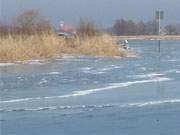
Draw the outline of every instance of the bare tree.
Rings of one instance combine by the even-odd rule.
[[[35,33],[39,34],[43,32],[47,32],[51,31],[51,26],[50,22],[37,11],[33,10],[30,10],[26,11],[19,15],[14,18],[13,24],[11,30],[12,33],[21,34],[35,34]]]
[[[77,29],[78,34],[82,36],[89,36],[87,37],[95,36],[97,34],[98,30],[93,22],[86,18],[82,18],[84,19],[80,19],[80,21],[79,25]]]
[[[2,36],[7,35],[9,30],[7,25],[3,24],[5,23],[0,22],[0,36]]]

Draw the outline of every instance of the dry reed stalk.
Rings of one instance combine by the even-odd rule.
[[[115,44],[110,36],[106,35],[91,37],[87,37],[82,40],[81,38],[63,39],[65,38],[58,37],[54,34],[53,33],[49,34],[43,33],[45,34],[39,35],[24,36],[22,35],[13,35],[15,36],[10,35],[2,37],[0,37],[0,62],[11,62],[27,60],[38,59],[46,59],[58,57],[62,56],[64,54],[75,54],[82,55],[103,56],[110,56],[110,57],[114,56],[127,57],[129,53],[128,52],[122,49],[118,49],[120,48]]]

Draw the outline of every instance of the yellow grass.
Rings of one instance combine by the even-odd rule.
[[[35,35],[31,36],[24,36],[26,37],[20,36],[10,36],[2,37],[0,40],[0,60],[1,62],[14,61],[28,60],[33,59],[50,58],[55,56],[60,55],[60,47],[59,45],[60,39],[56,40],[58,39],[54,36],[52,35],[44,35],[38,36]]]
[[[114,43],[111,37],[107,35],[101,35],[103,36],[98,36],[84,39],[81,43],[77,48],[78,53],[86,55],[99,56],[111,56],[109,57],[115,56],[119,56],[124,57],[128,55],[127,51],[126,51],[122,49],[120,50],[118,46]]]
[[[38,59],[46,59],[58,57],[62,56],[64,54],[74,54],[83,55],[102,56],[119,56],[124,57],[128,56],[129,53],[122,49],[119,50],[119,49],[110,36],[106,35],[88,38],[80,39],[81,38],[65,39],[57,36],[53,34],[44,34],[42,35],[20,36],[21,35],[13,36],[9,35],[9,36],[0,37],[0,62],[11,62],[27,60]]]

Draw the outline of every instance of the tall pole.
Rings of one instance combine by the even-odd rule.
[[[159,36],[161,33],[161,23],[160,12],[157,13],[159,13],[158,18],[159,16],[158,21],[159,25],[158,23],[159,26],[158,33]]]
[[[161,33],[161,16],[160,18],[161,14],[160,16],[160,11],[157,13],[159,13],[158,17],[159,16],[158,20],[159,26],[159,30],[158,34],[160,37]],[[161,48],[160,43],[161,45],[161,40],[159,40],[158,43],[158,51],[160,54]]]

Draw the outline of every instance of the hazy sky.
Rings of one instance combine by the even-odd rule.
[[[38,9],[47,17],[57,26],[60,20],[63,20],[68,23],[72,24],[76,24],[79,20],[80,17],[88,17],[95,21],[98,24],[104,26],[108,26],[112,25],[115,20],[119,18],[148,21],[153,19],[155,10],[160,9],[165,11],[165,18],[164,23],[169,23],[180,22],[180,0],[1,0],[1,16],[4,20],[8,21],[15,15],[23,10],[30,9]]]

